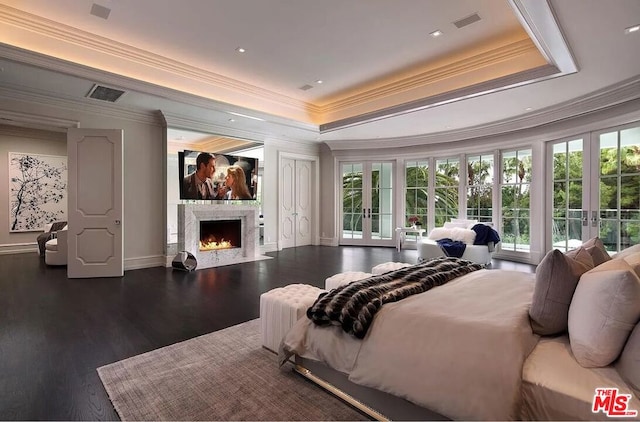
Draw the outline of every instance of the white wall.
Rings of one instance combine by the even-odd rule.
[[[162,213],[166,206],[163,200],[163,168],[166,164],[166,159],[163,153],[163,129],[155,114],[147,114],[118,109],[114,107],[90,106],[69,102],[59,106],[3,98],[2,108],[13,112],[46,117],[47,121],[58,119],[78,121],[80,128],[124,129],[124,213],[123,217],[125,270],[160,265],[165,266],[163,249],[166,242],[163,237],[165,221]]]

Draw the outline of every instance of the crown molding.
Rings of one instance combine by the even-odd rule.
[[[523,116],[456,130],[425,135],[419,135],[386,139],[374,139],[330,140],[324,141],[332,151],[386,148],[397,148],[465,141],[472,139],[476,140],[504,135],[568,120],[582,116],[596,113],[603,110],[640,99],[640,75],[578,98],[532,113]]]
[[[7,84],[3,86],[0,84],[0,96],[5,98],[48,107],[53,107],[80,112],[86,112],[98,115],[156,125],[160,124],[155,114],[147,112],[143,112],[124,108],[120,106],[108,104],[98,104],[88,101],[80,101],[76,98],[59,96],[53,97],[48,93],[21,86],[14,86]]]
[[[6,24],[9,35],[14,35],[13,39],[6,37],[17,48],[36,51],[41,55],[51,55],[35,59],[18,53],[4,55],[19,61],[89,79],[98,79],[107,83],[196,106],[226,110],[237,107],[254,112],[273,113],[292,120],[309,123],[324,123],[325,128],[338,128],[356,121],[369,121],[371,114],[362,112],[390,105],[383,110],[394,113],[407,109],[408,93],[416,89],[413,101],[439,81],[458,77],[460,81],[457,85],[462,88],[466,77],[489,66],[497,66],[507,60],[514,60],[524,54],[541,56],[535,46],[555,45],[551,42],[523,40],[435,69],[426,71],[410,77],[364,90],[323,105],[303,101],[227,77],[122,43],[118,42],[4,5],[0,5],[0,23]],[[549,32],[527,29],[527,25],[536,25],[535,19],[540,15],[548,19],[548,14],[528,13],[528,9],[551,9],[546,1],[512,0],[518,3],[517,11],[525,10],[519,16],[530,34],[541,37]],[[66,50],[47,48],[53,42],[63,43]],[[111,72],[98,69],[100,61],[110,64]],[[69,62],[52,56],[69,57]],[[23,38],[31,38],[31,44],[27,45]],[[267,120],[273,120],[274,115],[269,113]],[[30,37],[18,36],[26,31]],[[193,82],[200,84],[196,92]],[[553,28],[555,20],[547,25]],[[551,52],[544,56],[554,58]],[[161,85],[172,85],[168,89]]]
[[[445,66],[432,72],[426,72],[412,80],[407,80],[406,90],[419,88],[443,79],[459,76],[468,77],[473,70],[503,62],[510,59],[518,59],[535,49],[537,54],[542,55],[548,66],[541,66],[489,81],[481,82],[471,86],[462,86],[458,89],[369,112],[331,121],[320,125],[321,133],[395,116],[495,91],[577,72],[578,69],[569,46],[563,34],[548,0],[509,0],[510,5],[530,39],[510,44],[470,58],[466,58],[452,65],[452,68]],[[349,98],[328,105],[320,111],[325,114],[335,109],[342,109],[356,104],[355,99],[349,104]],[[395,89],[396,83],[386,88],[390,92]],[[400,87],[395,93],[402,92]],[[378,95],[372,91],[371,96]],[[366,92],[362,97],[370,95]],[[359,94],[355,98],[360,99]]]
[[[103,37],[57,22],[10,7],[0,4],[0,22],[5,23],[14,27],[58,41],[72,45],[90,49],[95,56],[96,52],[151,68],[160,70],[169,74],[205,83],[273,103],[277,103],[289,108],[302,109],[308,109],[308,104],[303,101],[227,77],[157,54],[153,53],[113,40]],[[49,53],[41,51],[44,55]],[[84,64],[90,66],[89,62]]]
[[[541,81],[558,76],[558,69],[550,64],[525,71],[512,74],[476,84],[445,92],[413,101],[348,118],[334,121],[329,123],[320,125],[320,133],[326,133],[336,130],[402,115],[474,97]]]
[[[48,116],[34,114],[30,114],[0,109],[0,124],[21,128],[16,130],[12,134],[20,135],[29,134],[29,136],[37,136],[43,130],[50,132],[55,132],[66,133],[67,128],[75,128],[79,127],[79,122],[74,120],[55,118]]]
[[[224,125],[217,124],[187,116],[174,113],[164,110],[158,110],[159,117],[163,120],[163,126],[170,128],[191,130],[198,131],[205,133],[217,134],[256,142],[262,142],[273,135],[268,132],[264,132],[241,129],[236,126]]]
[[[405,92],[428,86],[440,81],[464,76],[478,69],[492,66],[510,60],[517,59],[526,54],[540,54],[530,39],[523,39],[471,56],[462,58],[451,63],[421,72],[419,74],[361,92],[324,105],[320,107],[321,114],[336,112],[355,105],[359,105]]]

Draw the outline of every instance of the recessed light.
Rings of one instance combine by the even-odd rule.
[[[627,34],[640,31],[640,25],[635,25],[630,27],[629,27],[624,30],[625,34]]]
[[[530,107],[527,107],[526,106],[525,111],[530,111],[534,108]]]
[[[322,84],[323,82],[323,80],[317,80],[316,83],[318,84]]]
[[[443,33],[441,30],[437,30],[429,34],[433,37],[438,37],[444,34]]]
[[[231,119],[233,118],[227,120],[230,122],[235,122],[235,119]]]
[[[237,47],[239,48],[236,48],[236,51],[240,53],[245,53],[246,51],[247,50],[241,47]]]

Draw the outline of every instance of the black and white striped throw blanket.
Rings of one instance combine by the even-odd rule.
[[[395,302],[410,296],[424,292],[434,287],[442,285],[455,278],[483,268],[480,264],[454,257],[440,257],[412,266],[403,268],[380,275],[357,281],[336,288],[327,293],[321,294],[311,307],[307,309],[307,317],[317,325],[341,325],[344,331],[360,339],[364,338],[378,310],[386,303]]]

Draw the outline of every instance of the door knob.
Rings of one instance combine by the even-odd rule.
[[[115,225],[120,225],[121,224],[121,220],[116,219],[115,221]]]

